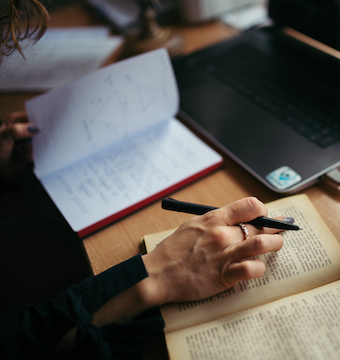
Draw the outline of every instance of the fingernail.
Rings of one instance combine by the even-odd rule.
[[[35,133],[33,134],[40,132],[41,128],[41,126],[39,125],[31,125],[27,127],[27,131],[31,133]]]
[[[296,221],[295,220],[293,217],[286,217],[282,220],[287,223],[292,224]]]

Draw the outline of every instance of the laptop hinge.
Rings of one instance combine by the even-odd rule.
[[[288,27],[284,27],[282,30],[283,33],[293,38],[319,50],[338,59],[340,59],[340,51],[337,50],[331,47],[312,38],[297,31],[293,29]]]

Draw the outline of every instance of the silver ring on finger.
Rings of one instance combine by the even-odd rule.
[[[239,224],[238,222],[238,225],[241,229],[244,235],[244,240],[248,239],[249,237],[249,232],[247,228],[244,223],[240,222]]]

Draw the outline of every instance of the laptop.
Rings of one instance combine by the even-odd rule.
[[[268,4],[268,12],[273,24],[246,32],[236,37],[180,58],[174,59],[173,63],[180,94],[180,117],[203,134],[221,150],[232,158],[273,191],[285,194],[295,193],[321,180],[326,174],[340,165],[340,60],[335,56],[340,56],[340,10],[339,2],[331,0],[270,0]],[[299,39],[307,39],[313,46]]]

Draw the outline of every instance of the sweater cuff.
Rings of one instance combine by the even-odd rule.
[[[75,352],[77,356],[85,360],[88,359],[119,359],[142,360],[144,344],[146,338],[159,332],[164,328],[164,323],[158,308],[154,308],[144,313],[134,320],[126,324],[112,323],[108,325],[98,328],[90,323],[84,327],[78,328],[76,339],[76,345]]]
[[[139,254],[115,266],[96,276],[87,279],[81,283],[81,290],[85,305],[91,315],[94,313],[113,297],[133,286],[148,276],[148,274],[146,270],[140,254]]]

